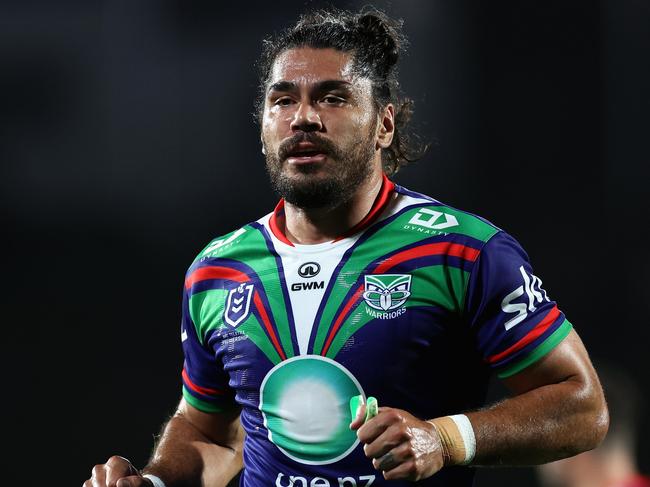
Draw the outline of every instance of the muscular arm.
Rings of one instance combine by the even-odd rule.
[[[472,465],[527,465],[544,463],[576,454],[596,447],[605,436],[608,426],[608,414],[601,386],[580,338],[573,330],[555,349],[537,363],[504,381],[515,395],[483,410],[466,413],[471,422],[476,438],[476,453]],[[435,474],[444,464],[442,446],[438,431],[431,423],[414,417],[405,411],[391,408],[380,408],[379,415],[363,425],[363,410],[350,426],[358,431],[358,436],[365,445],[363,449],[378,470],[382,470],[385,478],[419,480]]]
[[[506,464],[511,465],[526,465],[543,463],[567,457],[596,447],[605,436],[608,426],[608,414],[601,386],[578,334],[573,332],[540,362],[503,381],[515,395],[484,410],[468,413],[477,441],[476,455],[473,464],[484,465]]]
[[[228,413],[208,414],[200,411],[188,404],[185,400],[181,400],[176,412],[165,426],[150,462],[143,470],[144,473],[151,473],[163,479],[168,487],[179,485],[203,485],[212,487],[225,486],[242,468],[242,449],[244,434],[240,424],[238,409]]]

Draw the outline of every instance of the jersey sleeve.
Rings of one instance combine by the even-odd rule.
[[[511,376],[536,362],[548,353],[568,335],[572,326],[543,288],[541,279],[534,275],[528,256],[518,242],[505,232],[499,231],[485,244],[469,279],[466,304],[467,318],[476,338],[479,351],[487,364],[502,378]]]
[[[200,326],[195,326],[190,309],[192,305],[189,290],[185,289],[183,295],[183,300],[181,326],[181,336],[184,359],[182,374],[182,393],[185,400],[190,404],[201,411],[210,413],[219,412],[235,407],[234,392],[229,385],[229,376],[224,370],[219,359],[210,345],[210,336],[199,337]]]

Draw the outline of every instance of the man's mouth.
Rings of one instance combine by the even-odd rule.
[[[315,163],[324,161],[327,155],[321,152],[316,152],[304,153],[300,153],[292,154],[287,159],[288,164],[294,164],[298,165]]]
[[[324,161],[327,156],[324,150],[312,144],[306,143],[299,143],[295,149],[289,152],[287,159],[286,158],[288,164],[294,164],[299,165],[316,163]]]

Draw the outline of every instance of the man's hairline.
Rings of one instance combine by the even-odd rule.
[[[267,75],[264,81],[264,88],[263,93],[266,94],[268,90],[268,86],[270,82],[274,66],[279,58],[288,51],[296,49],[306,49],[323,50],[330,49],[342,53],[351,55],[351,70],[355,77],[362,77],[368,79],[373,85],[373,81],[370,76],[364,75],[359,72],[358,48],[354,48],[347,50],[340,49],[334,46],[314,46],[307,43],[301,43],[303,44],[291,45],[286,47],[274,54],[273,58],[268,67]]]
[[[259,124],[261,131],[262,127],[262,120],[266,105],[267,97],[271,83],[273,69],[279,57],[288,51],[295,49],[307,48],[320,50],[331,49],[338,52],[351,54],[353,78],[364,78],[370,81],[372,104],[376,115],[390,104],[394,104],[392,100],[389,100],[385,103],[381,103],[374,93],[374,85],[373,81],[370,77],[360,74],[357,63],[357,49],[343,50],[333,46],[320,47],[302,43],[304,44],[292,45],[284,48],[276,53],[273,57],[268,67],[267,76],[264,82],[264,87],[263,91],[259,92],[259,105],[257,108],[255,117]]]

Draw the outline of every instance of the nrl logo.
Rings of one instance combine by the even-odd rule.
[[[405,303],[410,295],[411,275],[397,274],[364,275],[365,285],[365,290],[363,297],[367,305],[376,310],[385,312],[399,308]]]
[[[230,290],[227,299],[226,307],[224,313],[224,319],[231,327],[236,327],[249,316],[250,308],[251,298],[254,287],[254,284],[241,284],[235,288]]]

